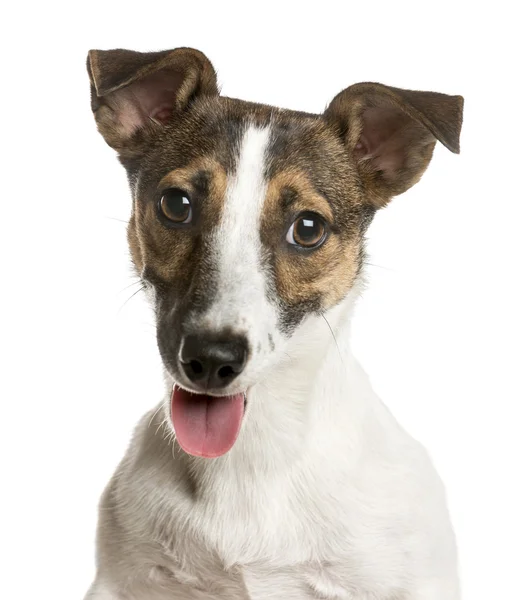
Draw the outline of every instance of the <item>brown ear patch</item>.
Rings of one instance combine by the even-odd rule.
[[[454,153],[458,153],[460,149],[459,140],[462,122],[463,98],[432,92],[411,91],[390,87],[375,83],[362,83],[351,86],[335,97],[325,113],[325,117],[337,127],[350,153],[355,159],[370,202],[377,208],[385,205],[390,198],[407,190],[419,180],[429,163],[437,140]]]
[[[327,199],[319,193],[304,172],[293,167],[277,174],[269,183],[263,209],[261,230],[262,240],[265,246],[272,249],[271,255],[277,293],[283,303],[290,306],[305,305],[316,305],[322,309],[329,308],[343,299],[352,286],[360,269],[361,251],[361,237],[358,225],[349,213],[346,227],[342,229],[336,221],[335,214]],[[321,246],[314,250],[306,250],[292,246],[286,241],[287,225],[291,224],[297,215],[306,211],[315,212],[324,218],[328,226],[327,238]]]
[[[174,50],[144,53],[121,49],[104,51],[92,50],[88,53],[87,67],[90,78],[92,107],[99,130],[109,145],[122,153],[133,154],[154,133],[160,129],[160,125],[168,122],[185,110],[195,98],[218,94],[215,71],[207,58],[199,51],[187,47]]]

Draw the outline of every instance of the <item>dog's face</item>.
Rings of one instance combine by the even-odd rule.
[[[249,105],[238,101],[215,97],[197,104],[166,137],[166,142],[150,148],[139,166],[135,189],[135,209],[129,232],[132,251],[139,272],[155,291],[159,346],[168,370],[182,386],[214,392],[223,387],[225,393],[247,388],[261,378],[281,354],[286,341],[307,314],[322,311],[341,301],[352,286],[360,268],[363,234],[373,212],[361,199],[360,183],[355,177],[337,134],[321,118]],[[192,371],[191,360],[203,363],[202,353],[211,353],[208,344],[222,344],[229,361],[226,376],[217,379],[217,372]],[[245,360],[245,370],[237,363]]]
[[[92,102],[99,129],[108,143],[116,149],[129,175],[133,193],[133,210],[128,233],[133,262],[155,302],[159,348],[167,370],[182,388],[216,397],[239,394],[259,382],[282,358],[289,340],[308,314],[320,314],[343,301],[361,271],[364,233],[376,210],[417,181],[429,163],[436,138],[457,153],[463,99],[434,93],[399,90],[376,84],[357,84],[338,95],[322,115],[305,114],[221,97],[217,90],[215,74],[209,61],[198,51],[183,49],[145,54],[120,50],[90,53],[88,65],[92,86]]]

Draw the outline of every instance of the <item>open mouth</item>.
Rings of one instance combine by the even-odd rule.
[[[228,452],[234,445],[239,433],[244,415],[246,400],[245,392],[226,396],[213,396],[193,393],[175,385],[171,397],[171,418],[178,442],[182,449],[190,455],[207,458],[214,458],[219,457]]]

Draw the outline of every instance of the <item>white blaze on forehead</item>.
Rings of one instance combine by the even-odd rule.
[[[243,320],[249,322],[261,317],[255,312],[262,313],[266,308],[266,283],[264,269],[261,259],[260,222],[267,186],[265,179],[266,153],[270,136],[270,128],[260,128],[250,125],[245,132],[240,144],[235,173],[229,177],[220,226],[215,235],[212,248],[215,256],[217,289],[216,299],[209,312],[209,319],[212,326],[238,325]]]

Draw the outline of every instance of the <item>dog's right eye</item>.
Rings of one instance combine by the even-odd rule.
[[[192,207],[191,202],[186,192],[178,188],[169,188],[163,192],[158,205],[159,210],[161,214],[165,219],[174,224],[187,224],[191,222],[192,218]]]

